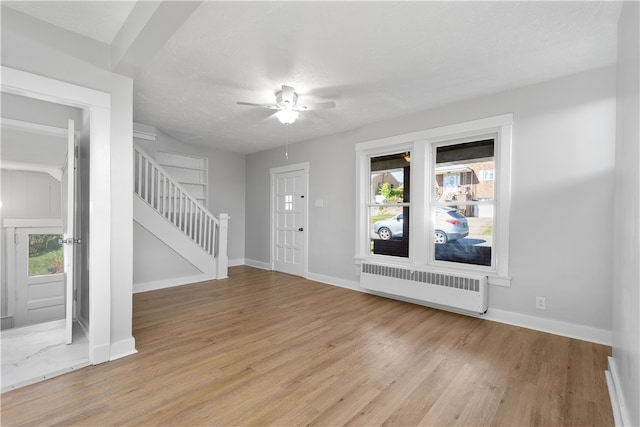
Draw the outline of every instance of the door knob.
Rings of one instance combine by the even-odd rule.
[[[301,231],[302,232],[303,231],[303,227],[301,227],[297,229],[299,230],[297,231]]]

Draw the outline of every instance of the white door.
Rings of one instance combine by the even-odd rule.
[[[68,120],[68,141],[67,158],[66,163],[63,168],[61,192],[62,196],[63,243],[64,259],[65,293],[66,344],[71,344],[74,313],[74,259],[75,255],[74,251],[75,243],[80,243],[75,238],[74,228],[75,220],[75,168],[76,154],[75,131],[74,120]]]
[[[61,227],[30,227],[26,228],[16,228],[15,235],[16,261],[16,301],[14,327],[26,326],[65,318],[65,288],[63,269],[63,252],[59,241],[62,231]]]
[[[273,247],[272,254],[274,270],[305,277],[306,267],[306,238],[307,232],[306,227],[307,205],[306,188],[306,170],[296,170],[276,173],[272,174],[273,237]]]

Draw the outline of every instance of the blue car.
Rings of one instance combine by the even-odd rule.
[[[434,243],[441,244],[467,237],[469,233],[467,218],[455,209],[446,207],[436,207],[436,216],[434,236]],[[374,223],[374,233],[378,234],[380,240],[389,240],[395,238],[403,238],[403,214],[399,214],[394,217],[378,221]]]

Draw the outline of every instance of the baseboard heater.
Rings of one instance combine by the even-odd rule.
[[[360,285],[365,289],[408,298],[465,311],[482,314],[486,312],[488,307],[488,288],[486,276],[459,274],[450,274],[365,262],[361,266]]]

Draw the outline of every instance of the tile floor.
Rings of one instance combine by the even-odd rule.
[[[89,345],[87,337],[83,334],[79,326],[74,324],[73,337],[73,344],[65,345],[65,327],[64,320],[40,324],[4,330],[0,333],[1,345],[1,391],[4,392],[40,381],[89,365]]]

